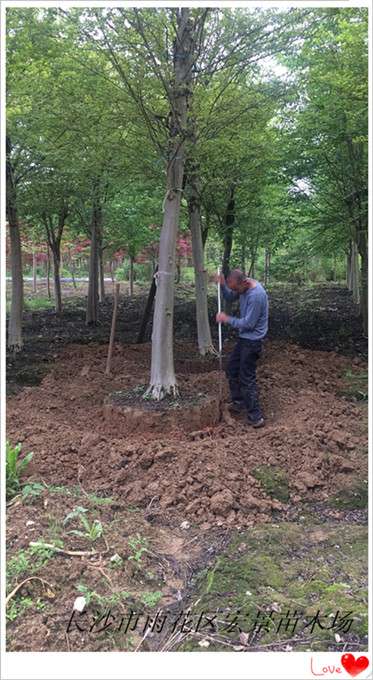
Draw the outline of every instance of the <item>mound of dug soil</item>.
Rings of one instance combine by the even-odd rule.
[[[269,342],[266,347],[258,372],[261,399],[266,417],[266,427],[258,431],[250,429],[243,419],[231,419],[191,432],[181,417],[174,417],[168,431],[149,426],[145,417],[139,418],[135,429],[104,417],[104,401],[116,392],[129,391],[147,383],[150,363],[150,346],[117,345],[114,352],[112,377],[105,376],[106,346],[67,346],[40,385],[26,388],[8,401],[8,438],[12,443],[23,442],[23,452],[34,451],[34,457],[27,474],[35,480],[68,485],[80,482],[86,490],[122,497],[128,505],[149,508],[149,520],[155,522],[166,517],[171,524],[185,519],[208,528],[212,525],[249,526],[257,521],[270,521],[274,512],[287,510],[302,500],[326,501],[344,490],[353,488],[366,478],[366,432],[361,407],[346,400],[342,395],[346,370],[359,372],[364,364],[331,352],[317,352],[278,342]],[[202,395],[212,404],[218,392],[219,371],[179,373],[180,394]],[[175,348],[177,373],[180,359],[201,362],[192,345],[180,342]],[[203,413],[204,405],[197,403],[193,408]],[[157,410],[149,410],[152,419]]]

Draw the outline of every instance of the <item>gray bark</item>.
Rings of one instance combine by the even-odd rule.
[[[37,290],[37,264],[36,253],[34,249],[32,254],[33,278],[33,293],[36,294]]]
[[[192,35],[192,27],[189,8],[184,7],[177,10],[177,34],[174,44],[174,76],[170,98],[171,109],[170,114],[169,159],[167,169],[167,191],[164,203],[164,211],[159,248],[159,268],[157,274],[157,287],[153,323],[150,385],[146,393],[151,397],[158,400],[169,394],[178,392],[174,367],[173,340],[174,287],[176,244],[185,161],[185,141],[188,99],[190,92],[191,67],[193,62]]]
[[[60,316],[62,313],[62,297],[60,275],[60,260],[59,251],[52,250],[53,258],[53,264],[54,284],[55,306],[55,310],[56,314]]]
[[[352,293],[353,301],[356,305],[360,305],[360,280],[359,271],[358,250],[355,241],[352,242],[351,257],[351,275]]]
[[[267,248],[265,251],[265,264],[264,281],[264,285],[267,286],[269,280],[270,266],[271,254],[270,252]]]
[[[194,172],[189,174],[188,211],[189,209],[189,223],[192,240],[192,249],[195,279],[196,309],[198,344],[200,354],[215,353],[212,341],[211,333],[208,314],[208,303],[207,294],[208,286],[207,273],[204,263],[204,252],[202,239],[201,220],[201,209],[199,188],[197,176]]]
[[[134,259],[131,255],[129,258],[129,294],[132,298],[134,291]]]
[[[46,275],[47,281],[47,290],[48,298],[51,299],[50,279],[50,251],[49,244],[47,244],[47,265],[46,269],[47,269]]]
[[[98,254],[99,242],[99,234],[101,218],[101,210],[96,196],[94,192],[91,225],[91,238],[89,264],[89,277],[86,316],[86,325],[93,325],[97,323],[98,319],[98,299],[99,295],[98,290],[99,258]]]
[[[349,249],[346,255],[346,283],[348,290],[352,291],[352,245],[350,241],[349,248]]]
[[[99,302],[102,303],[105,299],[105,289],[104,274],[103,251],[102,247],[100,244],[98,253],[99,261]]]
[[[366,336],[368,333],[368,323],[369,319],[368,302],[369,302],[368,295],[368,275],[369,271],[368,250],[368,232],[367,228],[363,228],[358,233],[358,249],[361,260],[361,271],[360,282],[361,286],[360,291],[360,299],[359,301],[364,333]]]

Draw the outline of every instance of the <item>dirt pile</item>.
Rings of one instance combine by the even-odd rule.
[[[128,504],[148,508],[149,521],[156,522],[158,516],[168,517],[170,523],[186,519],[208,528],[212,525],[250,525],[255,521],[269,521],[274,511],[281,511],[303,499],[324,500],[366,475],[366,432],[359,407],[340,396],[345,372],[349,369],[359,370],[363,364],[333,353],[317,352],[278,342],[268,342],[258,372],[260,395],[267,421],[266,427],[259,431],[250,429],[243,418],[204,428],[197,437],[183,428],[175,417],[168,432],[147,427],[147,420],[139,418],[135,429],[123,430],[117,423],[104,417],[104,401],[114,392],[133,389],[148,382],[150,346],[117,345],[114,352],[112,377],[105,376],[106,348],[101,346],[71,346],[65,349],[39,386],[26,388],[8,401],[8,438],[12,443],[23,442],[23,452],[34,451],[34,457],[28,473],[36,480],[42,479],[49,484],[81,484],[88,490],[122,497]],[[176,366],[181,392],[215,398],[218,388],[219,374],[213,361],[207,359],[204,370],[192,344],[178,343],[176,347]],[[195,361],[199,372],[190,369]]]

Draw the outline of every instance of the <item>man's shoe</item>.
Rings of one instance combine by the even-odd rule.
[[[239,414],[244,410],[245,406],[245,405],[243,401],[234,401],[230,404],[229,405],[229,410],[233,413]]]
[[[253,427],[257,429],[263,427],[265,424],[264,418],[260,418],[259,420],[255,421],[249,420],[249,424]]]

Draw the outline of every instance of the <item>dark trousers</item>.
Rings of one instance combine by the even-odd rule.
[[[262,418],[262,414],[258,399],[258,391],[256,383],[256,364],[262,349],[262,341],[239,338],[237,343],[229,358],[226,373],[228,378],[232,400],[245,403],[249,419],[255,422]]]

